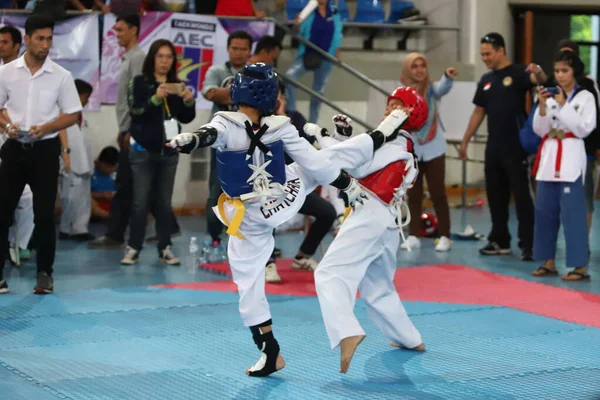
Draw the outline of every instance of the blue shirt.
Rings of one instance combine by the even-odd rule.
[[[113,192],[117,191],[116,190],[116,184],[114,180],[111,175],[107,175],[103,173],[97,169],[95,169],[93,174],[91,178],[91,193]]]
[[[317,9],[307,17],[300,26],[300,30],[299,34],[303,37],[311,41],[334,57],[335,55],[335,50],[340,48],[342,40],[343,23],[339,12],[335,11],[328,7],[326,16],[324,19]],[[315,51],[308,48],[302,43],[299,44],[297,56],[300,57],[308,50]]]

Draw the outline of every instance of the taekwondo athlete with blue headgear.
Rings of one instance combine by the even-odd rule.
[[[331,184],[339,189],[347,205],[362,203],[366,196],[358,184],[343,169],[353,168],[372,160],[374,151],[393,138],[408,115],[401,111],[394,113],[381,123],[376,130],[339,144],[335,149],[318,151],[300,136],[288,117],[271,115],[277,107],[278,84],[277,76],[270,65],[257,63],[247,65],[237,73],[231,89],[232,100],[240,110],[236,112],[217,112],[212,121],[193,133],[181,133],[167,145],[184,153],[189,153],[200,146],[217,148],[218,177],[224,193],[220,198],[215,213],[228,228],[228,255],[233,279],[237,286],[240,298],[239,309],[244,324],[250,328],[255,343],[262,353],[257,363],[246,371],[247,375],[264,377],[285,367],[285,361],[279,353],[279,345],[273,335],[271,315],[265,295],[265,267],[274,248],[273,229],[297,214],[306,196],[319,185]],[[288,154],[295,162],[286,167],[284,153]]]

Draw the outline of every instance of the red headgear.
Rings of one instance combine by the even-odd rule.
[[[438,224],[438,220],[436,216],[432,213],[424,212],[421,216],[421,236],[426,237],[431,237],[436,235],[437,231]]]
[[[397,87],[389,96],[387,102],[389,102],[394,99],[401,101],[405,107],[412,109],[409,119],[401,128],[409,132],[416,132],[423,128],[427,122],[429,110],[427,102],[417,93],[415,89],[408,87]]]

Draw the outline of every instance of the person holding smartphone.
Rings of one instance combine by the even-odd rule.
[[[562,221],[566,244],[566,263],[568,268],[574,268],[562,279],[569,281],[587,280],[591,277],[587,273],[589,253],[584,190],[587,162],[584,140],[597,126],[597,108],[594,95],[580,85],[584,77],[584,64],[573,51],[562,51],[555,56],[554,74],[558,87],[549,89],[543,86],[538,86],[539,105],[535,113],[533,124],[533,131],[542,138],[533,169],[537,182],[537,193],[535,202],[534,249],[534,259],[544,263],[531,274],[537,277],[558,275],[555,262],[557,236]]]
[[[136,263],[144,241],[148,213],[152,202],[154,202],[153,214],[156,220],[159,258],[169,265],[179,265],[180,261],[174,254],[171,248],[171,202],[178,160],[178,153],[164,145],[180,133],[180,123],[190,123],[195,117],[195,100],[193,95],[177,77],[176,51],[171,41],[160,39],[151,44],[142,68],[142,74],[134,77],[129,86],[128,98],[132,120],[130,130],[131,134],[129,158],[133,180],[133,199],[130,226],[130,237],[121,264],[131,265]]]

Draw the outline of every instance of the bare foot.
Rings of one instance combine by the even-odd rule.
[[[424,343],[422,343],[417,346],[412,348],[408,348],[403,345],[400,344],[393,341],[389,344],[393,347],[414,351],[422,352],[425,351],[426,347]]]
[[[364,339],[366,335],[358,335],[345,338],[340,342],[340,372],[345,374],[348,370],[353,356],[358,346]]]
[[[275,367],[276,368],[275,371],[265,375],[263,376],[267,376],[284,368],[286,364],[284,359],[281,354],[278,354]],[[251,366],[245,371],[246,375],[250,375],[250,370],[255,366]]]

